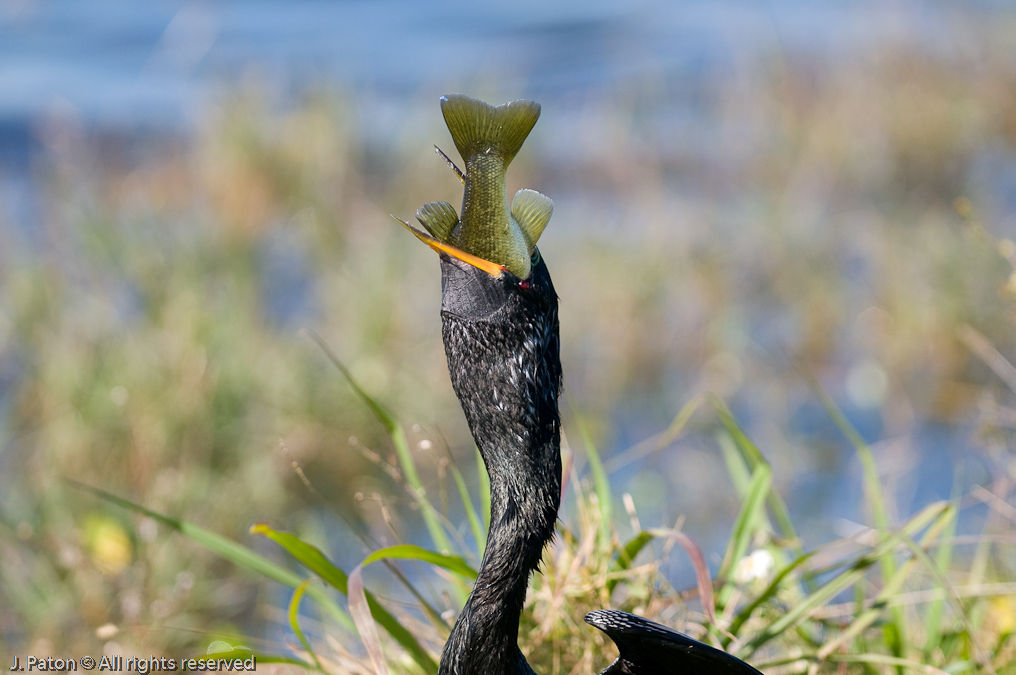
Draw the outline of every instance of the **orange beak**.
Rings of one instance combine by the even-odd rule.
[[[469,253],[449,244],[442,242],[434,237],[414,227],[407,222],[397,217],[392,216],[420,240],[439,253],[444,253],[458,259],[486,272],[495,277],[500,277],[506,268],[502,265],[494,263]]]

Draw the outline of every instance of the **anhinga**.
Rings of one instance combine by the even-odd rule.
[[[561,384],[557,295],[536,243],[552,214],[553,201],[536,191],[520,190],[508,205],[505,171],[538,119],[541,106],[531,101],[516,101],[496,107],[460,94],[441,98],[443,116],[466,168],[464,174],[448,161],[465,185],[461,219],[446,201],[423,205],[415,215],[429,235],[403,222],[415,235],[440,253],[442,276],[442,332],[451,380],[490,477],[491,515],[486,547],[475,585],[451,632],[441,658],[440,675],[534,674],[517,645],[519,623],[530,575],[538,568],[544,547],[552,537],[560,503],[561,479],[559,396]],[[620,611],[602,610],[588,614],[585,621],[607,633],[619,648],[620,656],[603,674],[673,674],[758,675],[758,671],[734,657],[646,619]]]

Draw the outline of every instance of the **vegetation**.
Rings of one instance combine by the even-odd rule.
[[[999,175],[1016,141],[1016,69],[985,57],[1005,39],[992,32],[980,52],[942,58],[893,48],[848,63],[767,62],[699,87],[640,82],[560,118],[549,108],[508,180],[553,195],[558,211],[542,246],[561,296],[570,458],[560,534],[533,583],[522,633],[527,658],[547,673],[592,672],[612,659],[611,646],[580,620],[586,610],[607,606],[635,611],[731,650],[771,673],[1014,672],[1014,485],[1016,262]],[[455,202],[460,188],[428,145],[445,137],[431,96],[391,133],[371,132],[356,99],[322,94],[280,112],[251,92],[222,104],[193,139],[147,139],[122,152],[108,138],[57,125],[43,130],[48,162],[39,169],[41,227],[32,238],[3,230],[0,277],[0,632],[11,654],[202,653],[216,641],[277,655],[329,672],[374,673],[371,656],[395,672],[431,672],[483,542],[483,477],[447,380],[438,329],[436,262],[389,219],[436,198]],[[925,483],[936,453],[945,453],[957,487],[945,500]],[[695,105],[701,114],[681,123],[673,108]],[[312,329],[346,371],[302,329]]]

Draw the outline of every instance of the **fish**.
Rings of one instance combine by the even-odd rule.
[[[458,176],[464,187],[461,217],[450,203],[441,201],[426,203],[416,211],[416,218],[426,231],[422,232],[401,219],[396,218],[420,239],[439,252],[454,256],[497,276],[509,273],[521,280],[528,279],[539,257],[537,242],[551,219],[554,208],[553,200],[532,189],[519,189],[509,204],[506,181],[507,169],[540,117],[540,105],[534,101],[516,100],[496,107],[462,94],[441,96],[440,102],[443,116],[454,143],[465,164],[465,171],[460,171],[440,149],[436,148]]]

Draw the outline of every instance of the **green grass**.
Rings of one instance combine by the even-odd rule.
[[[595,488],[590,491],[572,470],[566,490],[574,507],[560,525],[558,538],[545,557],[544,573],[534,578],[523,619],[522,646],[530,660],[549,672],[591,671],[612,659],[610,645],[579,621],[585,613],[601,605],[621,608],[666,621],[677,606],[683,616],[681,629],[774,672],[842,672],[843,665],[863,673],[881,667],[920,673],[1006,672],[1013,667],[1012,627],[996,632],[986,627],[983,606],[1013,595],[1016,584],[976,591],[975,570],[950,566],[959,501],[930,504],[900,523],[890,523],[876,472],[865,473],[865,488],[873,506],[873,523],[857,535],[802,552],[780,497],[773,489],[771,466],[719,400],[713,400],[716,430],[751,472],[717,577],[714,581],[696,544],[681,532],[649,528],[624,544],[602,506],[614,502],[594,445],[585,446]],[[270,538],[301,564],[306,580],[300,580],[249,549],[193,525],[162,516],[91,487],[102,499],[159,520],[216,554],[294,588],[288,620],[300,643],[296,660],[304,667],[330,674],[349,667],[349,654],[367,652],[358,668],[364,672],[436,673],[438,653],[428,651],[364,586],[363,568],[380,560],[410,560],[446,570],[461,591],[477,576],[466,560],[473,551],[452,555],[402,544],[372,552],[348,576],[313,545],[260,523],[250,531]],[[298,605],[308,590],[339,632],[349,619],[321,589],[329,587],[348,597],[348,606],[364,649],[351,644],[341,651],[345,665],[332,664],[329,645],[314,646],[302,631]],[[690,555],[700,582],[693,593],[677,593],[659,572],[659,563],[643,553],[653,539],[679,539]],[[416,629],[433,645],[442,643],[450,628],[422,589],[408,585],[418,601]],[[388,429],[393,446],[405,438],[399,423],[383,406],[365,393],[336,361],[351,384]],[[739,570],[750,550],[767,552],[773,567],[752,573]],[[981,542],[989,554],[1003,555],[1013,542],[997,547],[987,535]],[[857,436],[834,407],[829,407],[849,437]],[[433,508],[423,491],[416,491],[421,508]],[[433,538],[433,545],[450,540],[443,532]],[[266,658],[286,658],[288,654],[258,654]],[[858,454],[871,453],[863,443],[857,446]],[[913,604],[913,595],[928,599]]]

